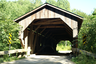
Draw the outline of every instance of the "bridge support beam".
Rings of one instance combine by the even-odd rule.
[[[73,39],[72,45],[73,44],[72,48],[78,48],[78,37],[74,38]]]
[[[78,45],[78,37],[74,38],[73,37],[72,46],[72,53],[75,55],[77,55],[77,51]]]
[[[24,48],[27,49],[28,47],[28,32],[27,28],[24,32],[24,36],[25,46]]]

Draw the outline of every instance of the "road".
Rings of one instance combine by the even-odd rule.
[[[67,55],[68,56],[60,55],[38,55],[32,54],[34,55],[29,55],[31,56],[24,58],[26,59],[22,59],[10,62],[0,63],[3,64],[74,64],[71,60],[70,62],[71,56]]]

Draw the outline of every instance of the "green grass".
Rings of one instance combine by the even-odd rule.
[[[77,64],[96,64],[96,59],[93,58],[85,55],[84,54],[80,54],[76,57],[73,57],[72,60],[74,62]]]
[[[57,46],[56,50],[61,51],[71,50],[71,46],[69,46],[57,45]]]
[[[25,58],[26,57],[17,58],[19,57],[13,56],[9,57],[8,55],[4,55],[3,57],[0,57],[0,63],[5,62],[17,60]]]

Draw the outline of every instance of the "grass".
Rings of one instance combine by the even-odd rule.
[[[56,50],[60,51],[64,51],[71,50],[71,46],[69,46],[57,45],[57,46]]]
[[[76,57],[73,57],[72,60],[74,62],[77,64],[96,64],[96,59],[85,55],[84,54],[80,54]]]
[[[19,58],[15,56],[10,56],[10,57],[7,55],[2,56],[4,57],[0,57],[0,63],[5,62],[17,60],[25,58],[26,57],[21,57]]]

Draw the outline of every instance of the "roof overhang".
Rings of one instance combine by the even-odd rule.
[[[83,20],[83,17],[82,17],[78,15],[68,11],[55,6],[48,3],[46,3],[33,10],[29,12],[18,18],[13,21],[18,22],[23,19],[29,16],[39,10],[43,8],[50,7],[58,10],[71,15],[80,19]]]

